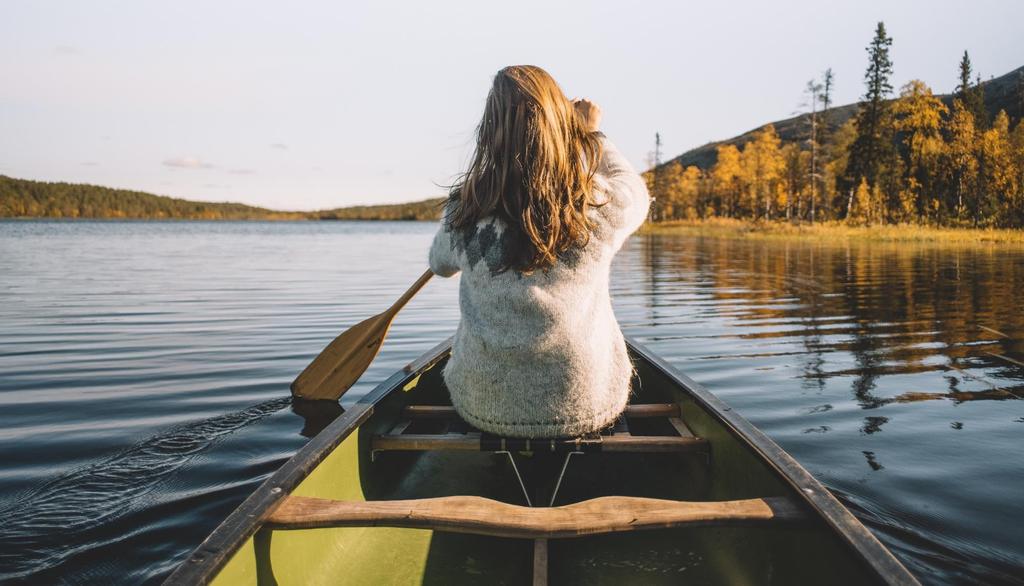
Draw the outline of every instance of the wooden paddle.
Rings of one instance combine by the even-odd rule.
[[[399,311],[434,275],[428,269],[392,306],[385,311],[361,322],[336,337],[298,376],[291,385],[291,395],[305,399],[317,399],[336,400],[352,386],[365,371],[378,353],[394,318]]]

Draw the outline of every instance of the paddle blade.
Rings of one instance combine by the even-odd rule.
[[[388,311],[363,321],[344,332],[332,341],[300,374],[291,385],[291,391],[294,396],[306,399],[319,399],[336,400],[355,383],[368,367],[378,353],[394,317],[394,313]]]

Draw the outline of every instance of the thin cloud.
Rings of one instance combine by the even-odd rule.
[[[229,174],[238,175],[250,175],[255,174],[255,170],[246,168],[237,168],[235,169],[229,169],[228,172]]]
[[[282,150],[288,150],[289,148],[286,144],[282,143],[273,143],[269,146],[273,149]]]
[[[68,45],[60,45],[55,48],[55,52],[59,55],[75,55],[80,54],[81,51],[76,47]]]
[[[196,157],[190,156],[185,156],[166,159],[162,163],[163,165],[171,168],[192,169],[210,169],[215,168],[215,166]]]
[[[81,163],[83,166],[87,166],[92,167],[99,166],[99,163],[98,163],[94,161],[85,161]]]

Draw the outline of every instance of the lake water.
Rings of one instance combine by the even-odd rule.
[[[287,385],[327,341],[349,325],[384,309],[422,272],[435,224],[421,223],[48,222],[0,222],[0,581],[130,584],[159,581],[257,486],[294,453],[330,417],[293,411]],[[994,245],[965,247],[734,240],[683,236],[638,235],[629,240],[613,266],[612,294],[622,328],[716,393],[772,437],[834,492],[926,583],[1024,583],[1024,383],[1024,251]],[[458,317],[456,280],[434,279],[399,316],[378,359],[345,399],[346,404],[454,331]]]

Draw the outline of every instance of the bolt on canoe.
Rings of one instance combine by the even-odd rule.
[[[167,578],[166,584],[675,584],[919,584],[912,574],[836,498],[775,443],[714,396],[635,341],[626,340],[637,371],[631,404],[614,427],[588,437],[553,440],[498,438],[470,428],[452,408],[440,374],[450,352],[450,341],[441,344],[386,380],[335,419],[251,495]]]

